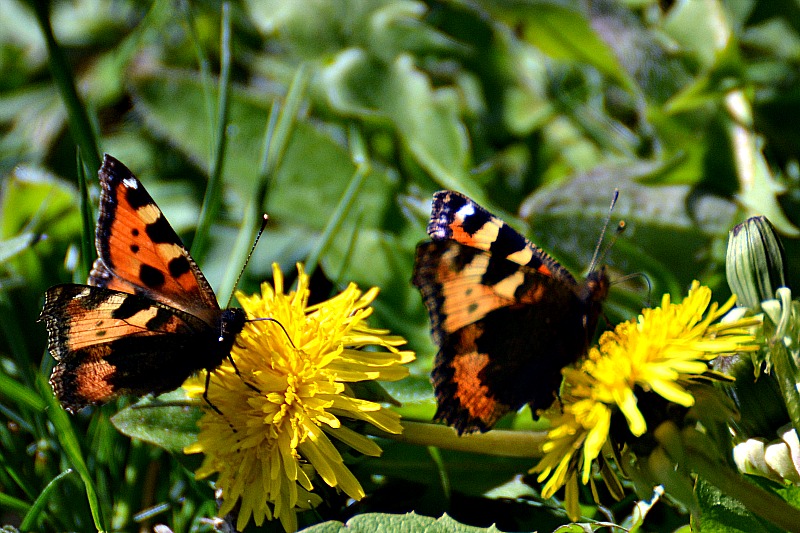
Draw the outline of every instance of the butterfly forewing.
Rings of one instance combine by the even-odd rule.
[[[574,277],[554,259],[500,219],[467,197],[458,192],[446,190],[434,194],[431,216],[428,228],[428,235],[435,241],[452,240],[464,245],[490,253],[494,257],[501,258],[538,271],[543,274],[561,279],[566,283],[576,284]]]
[[[209,311],[219,308],[212,289],[161,211],[136,177],[122,163],[107,155],[99,173],[102,190],[96,241],[98,255],[89,284],[127,292],[135,292],[175,308],[181,308],[208,320]]]

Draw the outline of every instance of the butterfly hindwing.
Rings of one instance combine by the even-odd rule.
[[[122,394],[157,394],[177,388],[195,371],[216,369],[229,354],[236,336],[244,326],[245,316],[240,309],[220,309],[212,289],[182,243],[142,185],[123,164],[106,154],[99,174],[102,188],[96,243],[98,255],[87,285],[64,284],[52,287],[47,291],[40,319],[47,324],[49,350],[57,362],[50,379],[54,392],[66,409],[73,412],[89,404],[102,403]]]
[[[431,319],[433,337],[440,349],[435,361],[432,376],[438,404],[436,418],[454,426],[459,433],[488,430],[505,414],[529,403],[534,413],[549,406],[555,398],[561,381],[561,369],[584,353],[599,312],[599,305],[607,290],[607,280],[603,271],[592,274],[589,285],[579,285],[561,265],[500,220],[461,194],[451,191],[443,191],[435,194],[429,231],[433,241],[418,245],[413,283],[420,289]]]
[[[75,410],[90,403],[97,403],[122,394],[135,394],[158,393],[177,388],[196,368],[196,362],[187,356],[204,348],[215,341],[212,330],[196,317],[172,309],[144,297],[96,287],[67,284],[52,287],[47,291],[42,315],[45,319],[51,352],[58,362],[50,379],[55,392],[67,410]]]

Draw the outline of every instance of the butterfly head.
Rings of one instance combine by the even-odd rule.
[[[600,304],[607,298],[609,289],[610,283],[605,266],[601,266],[600,268],[589,273],[581,289],[580,298],[583,301],[592,304]]]
[[[219,322],[218,330],[219,334],[218,339],[219,343],[230,350],[236,337],[242,330],[246,321],[246,317],[243,310],[236,308],[227,308],[221,312]]]

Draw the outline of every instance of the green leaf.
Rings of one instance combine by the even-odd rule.
[[[512,28],[522,32],[523,39],[555,59],[589,64],[630,91],[635,91],[636,84],[618,62],[612,50],[596,33],[587,19],[575,9],[554,3],[540,2],[512,1],[514,2],[481,2],[484,7]]]
[[[499,533],[500,531],[494,525],[487,528],[482,528],[465,525],[455,520],[446,514],[437,519],[430,517],[418,515],[414,512],[403,515],[398,515],[382,513],[371,513],[361,514],[352,518],[345,524],[335,521],[325,522],[302,530],[303,533],[367,533],[397,531],[423,531],[433,533]]]
[[[720,259],[710,254],[710,250],[727,242],[727,233],[738,213],[734,202],[712,195],[693,195],[690,187],[682,185],[653,187],[640,184],[637,179],[656,168],[647,163],[629,164],[622,167],[599,167],[566,183],[540,189],[521,204],[520,213],[529,223],[536,243],[561,259],[577,273],[588,266],[605,219],[614,189],[619,188],[620,195],[613,214],[611,231],[616,219],[626,221],[627,228],[610,251],[605,262],[613,267],[612,278],[635,272],[646,272],[653,282],[652,296],[657,297],[666,292],[678,295],[695,279],[703,277],[703,272],[715,268]],[[640,309],[647,296],[644,289],[637,297]],[[612,304],[621,292],[619,287],[611,290]],[[606,199],[596,193],[604,190],[608,192]],[[720,254],[724,259],[724,249],[720,248]]]
[[[471,165],[469,140],[462,122],[457,98],[449,88],[434,89],[428,76],[416,67],[411,56],[402,55],[389,65],[374,60],[362,49],[348,49],[339,54],[322,69],[321,73],[329,104],[339,113],[356,116],[370,122],[390,122],[397,130],[403,144],[417,163],[442,187],[460,190],[480,201],[483,195],[469,175]]]
[[[58,240],[72,239],[80,233],[80,221],[78,192],[75,187],[36,167],[19,166],[3,184],[3,194],[0,198],[0,237],[7,238],[14,237],[24,231],[35,231]]]
[[[203,413],[199,408],[191,407],[185,394],[181,388],[175,391],[153,398],[144,398],[136,404],[120,411],[112,417],[111,421],[118,430],[129,437],[140,439],[155,444],[172,453],[181,454],[184,448],[196,441],[199,430],[197,424]]]
[[[13,257],[27,249],[39,239],[39,235],[30,232],[26,232],[6,240],[0,241],[0,264],[3,264],[12,259]]]
[[[728,46],[732,37],[732,31],[723,6],[718,0],[694,0],[678,2],[669,12],[663,26],[664,31],[677,42],[682,49],[691,54],[703,70],[708,70],[716,63],[719,56]]]
[[[702,511],[695,525],[697,533],[732,533],[736,532],[749,533],[780,533],[780,529],[766,522],[762,519],[751,513],[737,500],[730,497],[714,486],[700,478],[697,483],[695,493]]]
[[[198,167],[208,171],[208,155],[213,144],[212,131],[206,114],[205,89],[201,79],[189,73],[176,71],[161,71],[156,74],[140,76],[134,80],[134,107],[150,130],[157,136],[163,138],[186,154]],[[230,89],[227,136],[228,146],[224,163],[224,174],[226,179],[242,187],[243,191],[251,192],[259,171],[256,155],[260,153],[271,99],[253,96],[233,85]],[[216,90],[212,95],[217,98]]]

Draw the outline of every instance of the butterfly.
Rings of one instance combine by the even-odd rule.
[[[106,154],[98,174],[101,186],[100,212],[96,230],[97,258],[90,273],[88,285],[62,284],[48,288],[39,321],[45,321],[48,337],[48,349],[57,362],[50,379],[54,393],[66,410],[73,413],[89,404],[99,404],[121,395],[160,394],[177,388],[193,373],[202,369],[213,370],[229,355],[236,336],[245,326],[245,314],[240,308],[221,309],[211,287],[183,244],[141,182],[121,162]]]
[[[592,271],[581,284],[558,262],[495,216],[464,195],[454,191],[441,191],[434,194],[431,216],[427,231],[432,241],[418,244],[412,282],[420,291],[430,316],[432,336],[439,349],[431,376],[437,401],[436,419],[454,427],[459,434],[489,430],[503,416],[528,404],[537,419],[536,410],[548,408],[559,394],[562,368],[576,361],[587,352],[610,283],[604,268]]]

